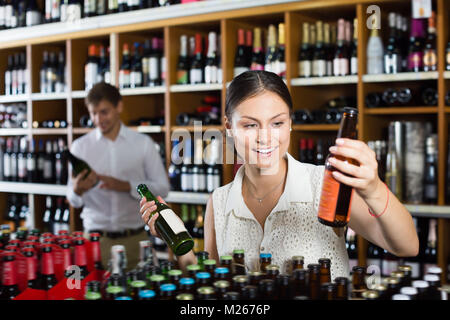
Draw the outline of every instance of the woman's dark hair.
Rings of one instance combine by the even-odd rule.
[[[122,97],[118,89],[114,86],[104,82],[101,82],[96,84],[92,87],[88,93],[87,97],[85,99],[85,103],[87,107],[90,104],[97,106],[102,100],[106,100],[116,107],[122,99]]]
[[[291,96],[287,87],[282,78],[272,72],[264,71],[247,71],[234,78],[227,89],[226,98],[226,105],[225,114],[230,119],[235,108],[241,103],[247,99],[253,97],[266,91],[274,92],[286,103],[291,113],[293,108]]]

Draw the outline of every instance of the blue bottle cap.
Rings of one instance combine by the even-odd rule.
[[[207,279],[211,277],[209,273],[207,272],[198,272],[196,275],[197,278],[202,279]]]
[[[193,285],[195,283],[194,279],[190,278],[182,278],[179,280],[179,284],[182,285]]]
[[[270,258],[273,256],[269,253],[261,253],[260,256],[260,258]]]
[[[163,291],[174,291],[176,290],[176,286],[173,284],[164,284],[160,286],[160,290]]]
[[[215,269],[215,273],[220,274],[224,274],[229,273],[229,269],[225,267],[219,267]]]
[[[121,296],[119,297],[118,297],[114,300],[133,300],[131,297],[127,296]]]
[[[155,292],[152,290],[141,290],[139,293],[139,297],[145,299],[151,298],[155,297]]]

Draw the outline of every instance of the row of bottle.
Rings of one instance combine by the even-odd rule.
[[[399,265],[406,264],[411,266],[412,271],[411,279],[416,280],[423,278],[429,268],[434,267],[438,267],[437,252],[437,220],[432,218],[417,218],[413,217],[420,243],[419,248],[419,254],[415,257],[399,258],[374,244],[368,242],[367,261],[367,267],[383,277],[388,277],[392,272],[396,270]],[[348,228],[346,236],[346,245],[351,269],[358,264],[358,241],[355,233],[352,229]],[[450,272],[450,259],[447,264]],[[446,274],[449,278],[450,274]]]
[[[316,165],[324,165],[327,157],[329,153],[329,148],[334,144],[334,140],[325,140],[320,138],[315,141],[311,138],[301,138],[299,144],[299,156],[298,160],[303,163],[308,163]]]
[[[18,230],[20,228],[25,226],[27,218],[29,215],[28,194],[21,194],[9,193],[7,200],[7,205],[6,209],[4,213],[4,220],[12,231]]]
[[[0,104],[0,128],[28,128],[27,119],[27,108],[26,104],[22,103],[18,103],[16,104],[10,104],[8,105]]]
[[[8,55],[7,62],[7,68],[4,75],[5,95],[9,95],[24,94],[27,92],[27,80],[26,71],[27,69],[26,56],[25,52],[18,52],[14,54]]]
[[[366,95],[365,100],[366,107],[370,108],[383,107],[408,106],[438,106],[438,92],[435,87],[425,86],[416,90],[406,87],[392,88],[388,88],[381,92],[371,92]],[[450,105],[450,90],[446,94],[445,101],[446,105]]]
[[[187,35],[182,35],[180,38],[180,53],[177,64],[177,68],[176,83],[181,85],[184,84],[196,84],[205,83],[207,84],[222,83],[222,73],[220,51],[221,53],[220,36],[215,32],[209,32],[207,38],[204,38],[200,33],[196,33],[195,36],[188,37]]]
[[[59,231],[69,231],[70,217],[70,211],[69,206],[64,197],[59,197],[45,196],[45,208],[43,216],[42,221],[45,227],[44,230],[51,233],[55,234],[59,234]]]
[[[202,103],[200,106],[196,107],[194,112],[190,113],[184,112],[178,113],[175,120],[176,125],[181,126],[192,126],[196,124],[207,125],[220,125],[221,121],[220,114],[221,114],[220,107],[220,97],[215,95],[207,95],[202,99]]]
[[[36,0],[0,0],[0,30],[21,27],[29,27],[45,23],[74,21],[82,18],[115,13],[164,6],[181,3],[181,0],[90,0],[47,0],[44,2],[39,2]],[[43,3],[42,7],[39,4]]]
[[[177,269],[177,264],[163,259],[157,265],[152,255],[152,244],[147,241],[140,242],[141,258],[136,268],[126,272],[126,254],[124,246],[118,245],[111,247],[112,258],[109,271],[110,277],[103,283],[97,281],[87,283],[85,300],[238,300],[358,300],[395,300],[400,299],[439,300],[443,298],[439,291],[441,284],[436,267],[428,269],[423,281],[413,281],[409,264],[400,266],[379,284],[373,285],[370,281],[371,276],[366,267],[354,266],[349,277],[338,277],[331,281],[331,259],[323,258],[304,267],[304,256],[292,256],[287,273],[281,273],[279,266],[272,264],[272,255],[268,253],[260,253],[259,270],[247,271],[245,267],[245,254],[243,250],[235,249],[231,255],[221,256],[219,261],[209,258],[209,254],[203,251],[197,253],[197,264],[190,264],[184,271]],[[406,298],[397,294],[407,294]]]
[[[88,49],[88,58],[84,67],[85,81],[85,90],[87,91],[91,89],[96,83],[102,82],[111,83],[110,61],[109,54],[110,46],[106,47],[102,45],[91,44]]]
[[[136,42],[131,47],[131,54],[130,51],[130,47],[128,43],[123,43],[122,62],[119,69],[119,88],[151,87],[164,85],[166,76],[166,64],[164,52],[164,43],[162,38],[154,37],[151,39],[146,40],[143,46],[140,43]],[[91,83],[86,83],[87,85]]]
[[[24,137],[10,137],[0,141],[0,177],[2,181],[33,182],[59,184],[63,185],[67,183],[68,166],[63,154],[66,143],[62,138],[51,140],[45,140],[39,139],[37,147],[34,140],[29,140]]]
[[[283,78],[286,78],[285,44],[285,24],[281,22],[278,26],[278,33],[276,25],[270,24],[267,33],[267,40],[264,48],[263,43],[263,35],[265,31],[261,28],[257,27],[251,30],[238,29],[238,41],[234,61],[234,77],[248,70],[263,70],[273,72]]]
[[[43,61],[40,68],[40,93],[61,93],[66,91],[66,70],[65,55],[64,51],[53,52],[43,51]]]
[[[201,138],[194,141],[190,139],[178,140],[173,141],[173,145],[171,161],[168,171],[171,187],[173,191],[193,192],[211,192],[222,185],[222,168],[219,162],[219,158],[222,153],[220,149],[222,146],[218,139],[210,139],[205,142]]]
[[[22,228],[15,234],[15,239],[12,239],[10,230],[2,230],[0,245],[2,272],[0,284],[0,300],[12,300],[27,288],[42,290],[50,290],[60,281],[72,276],[75,272],[79,271],[80,280],[84,279],[89,273],[95,270],[103,270],[99,240],[100,234],[91,232],[89,241],[83,237],[83,232],[75,232],[71,234],[64,230],[59,231],[57,235],[50,233],[41,233],[36,228],[28,232],[26,228]],[[56,255],[61,258],[56,259]],[[79,267],[74,270],[74,266]]]

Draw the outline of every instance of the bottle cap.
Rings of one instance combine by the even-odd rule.
[[[176,300],[194,300],[194,296],[192,294],[186,293],[182,293],[184,294],[180,294],[176,296]]]
[[[142,288],[146,286],[146,282],[141,280],[136,280],[131,282],[131,286],[134,288]]]
[[[139,297],[143,299],[147,299],[155,297],[155,292],[152,290],[141,290],[139,293]]]
[[[240,249],[235,249],[234,251],[233,249],[233,254],[244,254],[244,250]]]
[[[192,265],[188,265],[187,268],[188,271],[196,271],[200,270],[200,266],[199,265],[191,264]]]
[[[218,274],[225,274],[229,273],[229,269],[225,267],[219,267],[215,269],[215,273]]]
[[[424,280],[428,282],[436,282],[440,281],[439,276],[438,276],[434,274],[427,274],[424,276]]]
[[[166,291],[164,292],[170,291],[174,291],[176,290],[176,286],[173,284],[167,283],[169,284],[164,284],[160,286],[160,291]]]
[[[214,265],[216,264],[216,260],[212,259],[206,259],[208,260],[204,260],[203,264],[206,265]]]
[[[421,280],[417,280],[412,282],[412,286],[416,288],[428,288],[429,286],[428,282],[426,281]]]
[[[403,287],[402,289],[401,287],[400,294],[411,295],[417,295],[418,292],[416,288],[412,287]]]
[[[214,282],[214,287],[221,288],[221,289],[226,288],[230,286],[230,283],[228,281],[224,280],[221,280]]]
[[[165,280],[165,277],[162,275],[153,275],[150,277],[150,281],[155,282],[160,282]]]
[[[179,284],[182,285],[193,285],[195,283],[194,279],[190,278],[182,278],[179,280]]]
[[[177,269],[172,269],[174,270],[170,270],[168,273],[169,276],[180,276],[182,275],[182,271]]]
[[[196,275],[197,278],[202,279],[209,279],[211,277],[209,273],[207,272],[198,272]]]
[[[392,300],[411,300],[411,299],[408,295],[400,294],[396,294],[392,296]]]
[[[131,297],[127,296],[120,296],[122,297],[118,297],[114,300],[133,300]]]

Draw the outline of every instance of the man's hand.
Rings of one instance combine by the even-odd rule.
[[[105,189],[117,191],[122,192],[130,192],[131,188],[131,186],[129,182],[120,180],[109,176],[98,175],[98,176],[101,181],[100,189]]]
[[[86,172],[87,174],[87,169],[81,171],[77,176],[73,178],[73,189],[76,194],[80,196],[81,196],[87,191],[93,187],[97,182],[99,178],[95,171],[91,170],[91,171],[87,177],[85,178]]]

